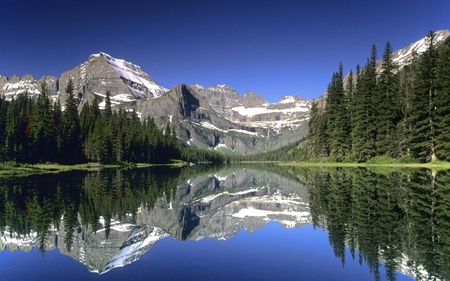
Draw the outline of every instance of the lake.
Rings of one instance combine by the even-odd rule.
[[[285,168],[267,165],[218,167],[198,166],[180,168],[146,168],[127,170],[104,170],[97,172],[73,172],[61,174],[0,179],[0,268],[1,280],[316,280],[446,280],[450,270],[450,172],[421,169],[394,171],[376,171],[363,168]]]

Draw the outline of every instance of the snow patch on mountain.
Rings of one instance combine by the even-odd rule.
[[[221,143],[217,144],[214,148],[214,150],[227,149],[227,146],[224,144]]]
[[[226,130],[218,128],[218,127],[206,121],[205,121],[198,123],[194,123],[194,124],[208,129],[217,131],[225,133],[234,132],[251,135],[258,136],[258,133],[254,132],[246,131],[248,130],[230,129]]]
[[[308,204],[304,202],[298,195],[294,194],[284,195],[277,191],[274,194],[261,197],[249,197],[244,200],[250,204],[243,204],[243,202],[234,202],[231,204],[237,204],[240,206],[250,206],[242,209],[232,214],[232,217],[243,219],[250,217],[255,217],[262,218],[265,222],[273,221],[277,221],[286,227],[292,228],[311,221],[311,216],[308,208]],[[282,210],[270,210],[257,208],[257,206],[261,206],[264,204],[273,204],[288,207]]]
[[[122,59],[118,59],[111,56],[105,53],[101,52],[100,54],[92,55],[95,57],[103,56],[114,70],[122,77],[136,84],[141,85],[148,89],[154,95],[154,99],[155,98],[159,97],[170,90],[161,86],[150,80],[148,75],[138,66],[132,63],[126,61]],[[139,96],[145,96],[142,90],[131,83],[127,85],[132,92]]]
[[[300,106],[286,108],[284,109],[270,109],[266,107],[258,107],[248,108],[241,106],[230,109],[237,112],[241,115],[246,116],[253,116],[262,114],[275,113],[280,113],[287,114],[301,112],[308,112],[309,108],[304,106],[303,104],[298,105]]]
[[[10,232],[9,227],[5,227],[7,228],[5,230],[1,232],[0,239],[0,251],[5,250],[3,249],[7,248],[12,251],[16,249],[22,249],[22,250],[27,247],[32,248],[37,242],[37,232],[34,231],[24,235],[19,235],[18,233],[14,232]]]
[[[40,94],[40,90],[37,90],[36,85],[33,80],[22,80],[15,83],[8,83],[3,86],[3,92],[4,90],[6,96],[16,95],[20,93],[24,93],[26,92],[30,94]]]
[[[281,104],[291,103],[295,103],[296,101],[295,97],[293,96],[285,96],[278,102]]]
[[[419,55],[426,51],[428,47],[428,41],[427,37],[425,37],[413,43],[408,46],[397,51],[392,54],[393,62],[399,66],[399,69],[403,68],[407,64],[411,63],[415,55]],[[435,44],[440,44],[444,42],[449,38],[450,34],[449,30],[440,30],[435,32]]]

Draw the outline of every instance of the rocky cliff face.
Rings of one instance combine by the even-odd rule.
[[[249,92],[244,95],[239,94],[236,90],[227,85],[221,85],[208,87],[204,87],[199,85],[192,85],[191,88],[199,94],[207,99],[212,109],[225,118],[235,123],[256,128],[263,128],[275,130],[278,134],[284,128],[296,129],[309,118],[309,110],[312,102],[296,96],[288,96],[282,97],[278,103],[269,103],[264,98],[253,92]]]
[[[50,96],[55,100],[58,98],[59,82],[59,78],[52,76],[45,76],[38,80],[36,80],[34,76],[30,75],[26,75],[22,77],[14,76],[8,79],[6,76],[0,76],[0,95],[3,95],[6,99],[10,99],[15,96],[21,93],[28,93],[32,98],[40,94],[41,90],[41,86],[43,82],[45,82],[49,91]]]
[[[163,127],[169,124],[175,128],[178,138],[184,141],[190,146],[220,150],[226,150],[246,154],[259,150],[264,150],[267,146],[267,138],[265,137],[271,129],[261,128],[255,128],[238,124],[231,121],[217,113],[211,106],[206,97],[197,94],[190,86],[182,85],[175,87],[159,98],[148,100],[137,100],[135,106],[135,111],[140,112],[141,118],[152,117],[158,126]]]

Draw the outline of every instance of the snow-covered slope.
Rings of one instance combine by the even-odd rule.
[[[200,95],[206,98],[213,109],[231,122],[245,126],[271,129],[280,134],[283,128],[296,129],[308,120],[311,101],[303,99],[297,96],[283,96],[278,103],[269,103],[262,97],[256,93],[250,92],[241,95],[238,91],[227,85],[218,85],[206,87],[197,84],[190,86]]]
[[[253,107],[240,105],[242,106],[233,107],[231,110],[238,113],[234,115],[234,121],[239,123],[254,127],[261,127],[274,129],[276,132],[280,133],[282,128],[296,129],[309,119],[309,112],[311,105],[311,101],[302,99],[297,96],[283,96],[278,103],[270,103],[266,102],[262,104],[253,106]]]
[[[406,47],[396,51],[392,55],[393,61],[400,69],[404,66],[412,62],[414,55],[419,55],[423,53],[427,48],[427,37],[425,37],[413,43]],[[435,32],[435,43],[438,47],[446,41],[450,36],[449,30],[440,30]]]
[[[127,85],[133,93],[137,96],[144,97],[146,96],[143,88],[147,89],[148,91],[152,93],[154,98],[160,97],[160,96],[169,90],[159,85],[147,74],[138,66],[132,63],[126,61],[122,59],[118,59],[111,56],[105,53],[101,52],[101,53],[90,56],[95,58],[104,57],[111,67],[125,80]]]
[[[40,94],[41,90],[41,84],[45,81],[52,97],[55,101],[57,97],[58,82],[58,78],[50,76],[43,77],[37,81],[33,75],[27,75],[20,77],[14,75],[9,79],[5,76],[0,76],[0,95],[3,95],[8,100],[12,99],[15,96],[22,93],[28,93],[29,96],[34,97]]]

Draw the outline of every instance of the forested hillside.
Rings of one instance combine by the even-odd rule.
[[[161,131],[149,117],[142,123],[135,112],[112,111],[109,93],[106,94],[104,110],[100,110],[98,102],[95,98],[92,104],[86,104],[78,115],[77,103],[73,93],[73,85],[70,80],[65,90],[67,97],[64,111],[58,101],[54,102],[50,100],[46,83],[41,84],[41,93],[34,101],[25,93],[9,101],[0,96],[0,162],[9,161],[20,163],[43,163],[48,162],[66,164],[72,164],[92,161],[105,164],[131,162],[160,163],[168,163],[171,159],[180,158],[180,151],[175,134],[169,124]]]
[[[363,162],[378,156],[423,162],[428,162],[437,160],[450,161],[450,47],[448,43],[438,49],[434,32],[430,32],[427,38],[427,48],[420,56],[416,55],[412,62],[406,65],[396,65],[392,58],[392,47],[388,41],[385,47],[382,58],[381,70],[377,69],[377,47],[373,45],[370,57],[363,68],[358,65],[355,72],[344,77],[342,63],[339,70],[333,74],[329,84],[325,104],[315,101],[311,108],[308,132],[305,144],[302,149],[301,158],[305,160],[319,159],[328,161]]]

